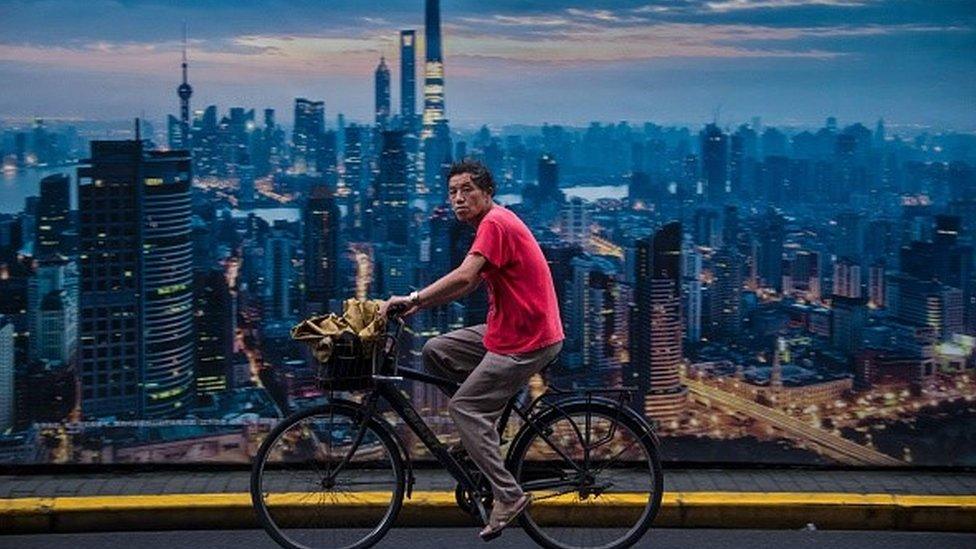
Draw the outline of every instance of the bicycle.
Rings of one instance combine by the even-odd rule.
[[[324,382],[331,390],[365,390],[362,401],[331,398],[324,404],[296,412],[280,422],[263,441],[252,465],[251,499],[263,528],[278,544],[289,549],[328,547],[365,548],[377,543],[394,524],[405,497],[411,498],[415,481],[411,459],[400,436],[378,410],[381,401],[408,426],[457,483],[455,498],[457,505],[486,525],[491,504],[491,487],[462,449],[449,452],[395,384],[406,379],[436,386],[451,396],[460,385],[449,379],[398,365],[397,345],[404,321],[391,312],[396,328],[376,343],[369,359],[359,358],[362,350],[354,340],[339,342],[325,368]],[[649,423],[626,405],[634,388],[565,390],[550,386],[545,394],[525,400],[525,390],[509,399],[497,425],[501,437],[514,411],[523,424],[511,441],[505,464],[534,502],[518,519],[527,534],[541,546],[554,549],[589,548],[615,549],[632,545],[646,533],[660,509],[663,484],[657,437]]]

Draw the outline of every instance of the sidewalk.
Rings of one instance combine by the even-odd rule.
[[[662,510],[655,522],[655,527],[799,528],[812,524],[821,529],[923,530],[934,531],[976,531],[976,473],[960,472],[777,470],[666,470]],[[155,472],[0,476],[0,532],[59,532],[137,529],[248,528],[257,526],[249,496],[249,473],[245,471],[167,471]],[[401,526],[454,526],[474,523],[454,502],[454,482],[443,470],[415,470],[417,479],[412,498],[406,500],[397,522]],[[627,512],[625,501],[606,512]]]

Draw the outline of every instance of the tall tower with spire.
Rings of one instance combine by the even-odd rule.
[[[390,92],[390,82],[391,84],[390,72],[385,62],[385,57],[381,57],[380,62],[375,71],[375,123],[381,129],[386,129],[388,125],[391,107]]]
[[[439,0],[426,0],[425,25],[426,51],[425,64],[424,102],[422,140],[433,136],[435,126],[440,122],[445,121],[444,90],[444,74],[441,44],[441,34]]]
[[[188,82],[187,41],[187,33],[186,24],[184,24],[183,35],[182,68],[182,82],[177,90],[180,101],[180,132],[181,148],[188,150],[190,149],[189,131],[190,127],[189,117],[190,109],[189,101],[192,94],[192,88]]]
[[[400,114],[407,127],[415,131],[416,117],[415,54],[415,30],[400,30]]]

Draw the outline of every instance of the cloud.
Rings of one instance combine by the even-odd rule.
[[[392,49],[393,39],[382,36],[366,36],[358,38],[246,35],[231,39],[214,41],[194,41],[190,43],[190,66],[195,78],[204,73],[207,80],[242,83],[273,80],[292,75],[304,75],[309,72],[339,76],[359,75],[371,71],[385,47]],[[56,68],[74,71],[88,71],[110,74],[137,74],[158,76],[175,72],[180,64],[181,43],[177,41],[154,43],[116,43],[98,41],[89,43],[61,46],[45,46],[0,44],[0,60],[41,70]]]
[[[574,107],[589,112],[631,102],[638,110],[663,99],[646,93],[668,86],[668,100],[682,105],[713,104],[715,97],[757,94],[771,105],[770,95],[817,93],[845,103],[886,95],[891,106],[903,102],[905,111],[945,109],[976,93],[963,76],[976,70],[976,62],[969,54],[976,45],[976,13],[970,0],[571,0],[565,1],[455,0],[441,2],[450,113],[475,118],[479,112],[463,105],[481,105],[504,117],[522,107],[517,97],[533,98],[533,107],[520,115],[534,117],[547,100],[560,101],[566,114]],[[396,60],[396,35],[401,28],[418,29],[418,71],[422,70],[423,3],[415,0],[390,0],[380,4],[355,0],[295,0],[179,2],[128,0],[39,0],[12,9],[0,0],[0,15],[5,21],[0,44],[0,63],[9,82],[0,105],[26,105],[40,113],[45,105],[76,105],[78,114],[101,102],[127,101],[125,110],[142,101],[146,108],[171,108],[174,81],[179,75],[181,21],[190,21],[190,67],[195,101],[261,105],[260,100],[285,107],[297,94],[323,98],[347,111],[371,113],[372,72],[381,54]],[[495,106],[478,95],[502,84],[507,90]],[[943,87],[936,93],[903,93],[892,86],[921,89],[931,82]],[[65,87],[51,86],[42,94],[29,91],[57,80],[64,75]],[[84,105],[72,102],[85,93],[92,95]],[[784,111],[798,101],[781,101]]]
[[[569,14],[579,18],[604,22],[611,22],[615,23],[628,22],[641,22],[645,21],[643,18],[634,16],[624,16],[613,11],[604,9],[594,10],[595,9],[587,10],[575,8],[570,8],[565,11]]]
[[[786,8],[794,8],[802,6],[826,6],[846,8],[862,7],[876,0],[722,0],[720,1],[710,1],[705,4],[709,9],[720,12],[727,11]]]
[[[540,15],[510,15],[494,14],[489,17],[487,21],[482,17],[459,17],[457,20],[464,23],[473,24],[493,23],[499,25],[521,27],[541,27],[564,26],[572,22],[568,19],[560,16]]]
[[[547,64],[557,66],[655,59],[704,58],[793,58],[832,59],[850,54],[831,42],[831,38],[930,33],[967,32],[967,27],[945,27],[926,25],[883,25],[820,27],[777,27],[753,25],[715,25],[676,23],[602,25],[566,23],[532,17],[516,23],[551,27],[543,33],[505,32],[514,23],[506,18],[493,18],[495,26],[481,26],[479,31],[465,20],[461,25],[445,25],[446,37],[449,70],[470,74],[478,69],[464,65],[467,59],[497,59],[525,65]],[[371,74],[379,55],[396,56],[396,34],[385,29],[377,29],[354,36],[251,34],[216,40],[193,40],[190,44],[192,69],[205,68],[209,76],[223,81],[264,80],[311,72],[338,76]],[[35,67],[54,67],[110,73],[165,74],[179,64],[179,41],[115,43],[101,40],[57,46],[0,43],[0,60]],[[804,46],[816,38],[818,47]]]

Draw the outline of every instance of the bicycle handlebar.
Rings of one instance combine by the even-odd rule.
[[[398,303],[388,307],[386,314],[389,319],[400,320],[399,316],[409,308],[408,304]]]

